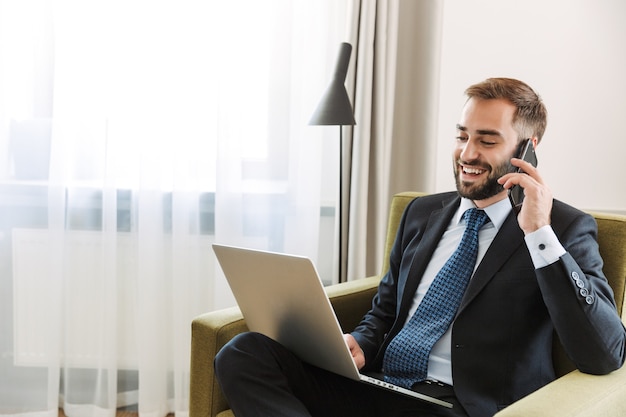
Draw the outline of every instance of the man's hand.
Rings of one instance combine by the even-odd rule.
[[[344,334],[344,339],[349,349],[353,359],[358,369],[362,369],[365,364],[365,359],[363,351],[360,347],[358,343],[355,339],[351,334]]]
[[[516,185],[520,185],[524,190],[524,199],[521,210],[518,216],[518,222],[521,229],[527,234],[531,233],[551,223],[550,218],[551,214],[553,197],[551,191],[544,182],[537,169],[527,162],[517,158],[511,158],[512,165],[522,169],[525,173],[508,173],[497,180],[506,190]]]

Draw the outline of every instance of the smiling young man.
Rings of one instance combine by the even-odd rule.
[[[552,194],[535,167],[514,157],[521,142],[528,138],[537,147],[546,128],[547,113],[539,96],[523,81],[495,77],[467,88],[468,98],[457,126],[457,136],[452,157],[457,191],[417,198],[405,210],[390,257],[390,269],[381,281],[371,309],[345,340],[359,369],[384,373],[386,380],[452,402],[452,410],[355,382],[303,363],[287,349],[261,334],[245,333],[232,340],[217,356],[215,364],[220,385],[237,417],[256,416],[488,416],[555,379],[551,356],[553,334],[555,330],[571,359],[582,372],[605,374],[623,365],[626,332],[616,311],[613,294],[601,269],[602,263],[596,241],[597,228],[592,217],[552,198]],[[458,246],[465,247],[466,229],[479,230],[473,240],[478,244],[466,273],[457,272]],[[515,185],[523,186],[525,199],[519,213],[511,209],[506,190]],[[474,226],[474,215],[483,219]],[[468,275],[462,286],[459,282],[464,274]]]

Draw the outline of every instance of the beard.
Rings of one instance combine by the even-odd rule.
[[[453,170],[455,178],[456,187],[460,196],[472,200],[483,200],[495,196],[503,191],[505,188],[496,181],[504,175],[515,170],[515,168],[510,162],[510,158],[501,164],[494,167],[490,166],[482,166],[478,163],[470,164],[465,164],[469,166],[474,165],[488,170],[488,175],[485,181],[481,183],[467,182],[460,181],[459,171],[459,162],[455,161]]]

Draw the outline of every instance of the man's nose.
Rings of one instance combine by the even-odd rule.
[[[479,154],[478,149],[474,142],[470,139],[471,140],[466,141],[461,152],[460,156],[462,161],[471,161],[477,159]]]

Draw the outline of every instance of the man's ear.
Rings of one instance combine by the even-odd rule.
[[[533,149],[536,149],[539,143],[539,141],[537,137],[535,136],[534,135],[531,139],[531,141],[533,145]]]

